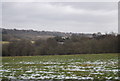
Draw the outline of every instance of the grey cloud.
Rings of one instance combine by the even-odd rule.
[[[55,3],[51,3],[49,4],[56,5],[64,6],[68,5],[69,7],[69,5],[75,8],[81,9],[81,8],[89,10],[104,10],[102,9],[109,10],[115,10],[116,8],[116,11],[118,6],[115,6],[119,3],[113,2],[67,2],[59,3],[55,2],[57,3],[53,2]]]
[[[12,25],[14,26],[13,24],[17,24],[16,28],[21,28],[28,29],[29,27],[33,29],[46,30],[65,31],[65,32],[69,31],[76,32],[95,32],[99,31],[101,32],[110,31],[108,32],[113,31],[117,32],[117,3],[103,2],[105,3],[95,3],[89,2],[91,3],[85,2],[87,3],[79,2],[80,3],[73,2],[55,3],[41,3],[43,2],[37,3],[26,3],[28,2],[11,3],[6,2],[2,4],[3,10],[3,27],[4,25],[7,29],[8,28],[6,24],[12,24],[11,26],[12,29]],[[27,28],[25,24],[28,24]],[[46,26],[41,26],[44,25]],[[21,24],[23,25],[20,25]],[[35,24],[37,25],[34,25]]]

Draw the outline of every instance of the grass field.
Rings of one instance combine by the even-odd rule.
[[[0,41],[0,44],[9,44],[9,41]]]
[[[118,54],[84,54],[86,55],[83,54],[79,55],[62,55],[44,56],[27,56],[9,57],[3,57],[2,60],[3,65],[1,66],[2,68],[0,71],[1,78],[6,79],[76,79],[81,80],[90,79],[88,80],[98,79],[103,81],[103,79],[108,80],[118,80]]]
[[[7,41],[0,41],[0,44],[9,44],[11,42]],[[32,41],[30,42],[34,44],[35,42],[36,41]]]

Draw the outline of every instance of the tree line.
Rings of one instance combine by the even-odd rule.
[[[32,40],[25,40],[25,39],[10,41],[10,43],[8,44],[3,44],[2,55],[5,56],[27,56],[44,55],[61,55],[68,54],[66,55],[75,54],[89,54],[106,53],[117,53],[119,52],[118,41],[119,41],[118,38],[119,36],[114,35],[110,34],[102,35],[93,34],[93,37],[86,37],[75,34],[73,34],[69,37],[65,37],[57,36],[53,38],[50,38],[46,40],[40,39],[36,40],[33,44],[31,41]]]

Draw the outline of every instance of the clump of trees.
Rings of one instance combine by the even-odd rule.
[[[3,44],[2,55],[5,56],[26,56],[33,55],[34,49],[34,48],[31,42],[27,40],[21,40],[17,41],[12,41],[8,44]]]
[[[72,54],[89,54],[106,53],[118,53],[119,48],[118,45],[118,37],[120,36],[112,35],[113,34],[99,35],[93,34],[93,37],[87,37],[74,34],[69,37],[64,38],[59,36],[45,40],[40,39],[35,41],[35,43],[31,43],[31,41],[29,40],[22,40],[10,41],[10,43],[8,44],[3,44],[2,55],[5,56],[25,56],[42,55],[55,55]]]

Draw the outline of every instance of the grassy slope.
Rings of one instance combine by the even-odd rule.
[[[27,61],[35,62],[36,61],[68,61],[70,59],[74,59],[79,60],[77,59],[81,60],[79,59],[84,59],[84,61],[89,61],[102,60],[113,59],[117,59],[118,58],[118,54],[82,54],[78,55],[57,55],[43,56],[22,56],[8,57],[3,57],[2,59],[3,63],[6,62],[11,62],[15,63],[13,62]]]
[[[11,42],[7,41],[0,41],[0,44],[9,44]],[[35,43],[35,41],[31,41],[31,43]]]

